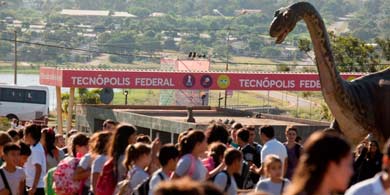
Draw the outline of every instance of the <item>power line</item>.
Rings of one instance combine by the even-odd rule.
[[[86,26],[75,25],[58,23],[48,23],[44,25],[40,24],[30,24],[30,26],[32,25],[49,27],[58,28],[71,28],[86,29],[105,30],[134,30],[134,28],[116,28],[118,29],[102,26],[105,24],[102,24],[99,26],[88,25]],[[219,28],[156,28],[152,30],[169,31],[180,31],[184,32],[199,31],[224,31],[228,30],[233,31],[242,31],[242,29],[234,28],[223,27]],[[228,26],[228,24],[227,24],[223,26]],[[27,22],[21,22],[24,23],[29,23]]]
[[[156,58],[160,59],[160,57],[156,57],[140,55],[128,54],[111,52],[103,51],[89,50],[85,49],[77,48],[62,46],[47,44],[30,42],[26,41],[20,41],[18,40],[15,42],[19,43],[32,45],[36,45],[40,46],[56,48],[68,50],[80,51],[92,53],[105,54],[115,55],[133,57],[141,57],[152,58]],[[16,40],[8,39],[2,39],[4,38],[0,39],[0,40],[13,42]]]
[[[253,34],[257,35],[261,34],[258,32],[248,31],[249,30],[243,31],[242,29],[238,28],[224,27],[220,27],[222,28],[156,28],[150,29],[154,31],[181,32],[203,32],[208,31],[206,32],[215,31],[226,31],[237,32],[241,32],[245,34]],[[94,31],[101,30],[113,30],[117,31],[132,30],[146,30],[141,28],[134,29],[136,28],[116,28],[118,29],[113,28],[93,26],[92,25],[84,26],[66,24],[56,23],[49,23],[45,25],[39,24],[30,24],[30,26],[33,25],[39,26],[50,27],[54,28],[54,30],[62,28],[79,29],[94,29]],[[47,29],[42,29],[45,30],[49,30]],[[95,33],[99,33],[100,32],[95,32]],[[225,25],[223,26],[227,26],[229,25]],[[26,22],[21,22],[24,23]]]
[[[16,42],[18,43],[33,45],[37,45],[38,46],[55,48],[64,49],[68,50],[85,52],[101,54],[106,54],[123,56],[136,57],[152,58],[161,59],[162,56],[156,57],[151,56],[147,56],[147,54],[143,55],[128,54],[111,52],[101,51],[92,50],[77,48],[62,46],[48,44],[24,41],[17,40]],[[310,65],[302,64],[293,64],[277,63],[273,64],[261,63],[257,63],[243,62],[241,63],[239,62],[230,61],[227,63],[232,64],[249,65],[274,66],[282,64],[284,64],[288,66],[307,66],[307,67],[311,66],[315,66],[314,64]],[[224,64],[227,62],[225,61],[211,61],[212,63],[217,64]],[[368,65],[385,66],[389,66],[390,64],[370,64]],[[12,42],[16,41],[13,39],[2,39],[4,38],[0,39],[0,40]]]

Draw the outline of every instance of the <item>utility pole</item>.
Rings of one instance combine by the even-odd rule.
[[[231,26],[234,20],[240,16],[243,15],[248,14],[246,13],[248,12],[244,11],[235,16],[230,19],[229,24],[227,29],[226,44],[226,60],[225,71],[227,72],[229,69],[229,51],[230,41],[229,43],[230,38],[230,34]],[[224,108],[228,107],[227,106],[227,98],[228,92],[227,94],[227,89],[225,89],[224,96]],[[226,16],[222,14],[219,10],[215,9],[212,11],[217,14],[223,16],[221,17],[227,18]]]
[[[14,83],[16,86],[17,82],[17,32],[15,29],[14,34]]]

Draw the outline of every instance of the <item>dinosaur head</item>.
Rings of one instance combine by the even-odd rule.
[[[298,17],[291,9],[287,8],[281,8],[275,12],[273,21],[272,22],[270,26],[270,30],[269,32],[271,37],[276,37],[276,43],[279,44],[283,42],[288,33],[292,31],[298,21]]]

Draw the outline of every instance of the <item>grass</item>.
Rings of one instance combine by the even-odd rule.
[[[124,90],[128,90],[128,104],[131,105],[157,105],[159,104],[160,90],[144,89],[126,89]],[[121,92],[115,92],[114,97],[113,104],[125,104],[125,95]]]
[[[27,74],[39,74],[39,67],[32,67],[34,68],[24,66],[20,66],[16,68],[18,73]],[[14,68],[12,67],[10,67],[0,66],[0,73],[12,73],[14,72]]]

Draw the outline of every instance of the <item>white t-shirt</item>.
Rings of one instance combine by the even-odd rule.
[[[78,167],[82,168],[84,170],[90,170],[92,162],[91,155],[92,154],[88,153],[86,154],[81,158],[79,162]],[[84,186],[90,186],[90,177],[88,177],[84,184]]]
[[[134,166],[132,170],[130,170],[128,174],[128,178],[130,178],[130,185],[133,190],[133,192],[136,191],[136,188],[146,180],[150,177],[149,176],[147,172],[141,168],[137,166]]]
[[[38,184],[37,183],[37,188],[44,188],[44,181],[43,179],[46,173],[46,159],[45,152],[42,145],[39,143],[34,146],[30,146],[31,152],[31,154],[28,159],[24,166],[24,170],[26,174],[26,186],[31,187],[32,187],[34,181],[35,173],[35,164],[39,164],[41,167],[41,173]]]
[[[282,168],[284,168],[285,159],[288,157],[286,147],[280,142],[274,138],[265,143],[261,151],[261,162],[265,162],[266,157],[271,154],[274,155],[278,156],[282,162]]]
[[[103,169],[105,163],[107,159],[107,156],[105,155],[99,155],[99,156],[95,158],[96,159],[92,162],[91,169],[91,177],[89,178],[92,178],[92,174],[97,173],[101,173]],[[91,186],[90,188],[92,192],[92,185],[90,185]]]
[[[215,176],[214,183],[218,186],[220,190],[224,191],[226,187],[227,184],[228,186],[228,175],[224,172],[220,172]],[[230,185],[225,193],[228,195],[236,195],[237,193],[237,185],[235,180],[233,176],[229,176],[231,181]]]
[[[175,172],[178,176],[185,176],[185,175],[189,176],[194,180],[200,181],[204,181],[206,179],[207,171],[207,170],[200,159],[198,158],[193,157],[192,154],[187,154],[183,156],[182,156],[177,164]],[[190,174],[191,166],[193,166],[194,166],[192,173],[191,172],[192,176],[188,175]],[[192,163],[196,163],[193,165],[192,164]]]
[[[279,183],[276,183],[272,182],[270,178],[266,178],[268,179],[260,180],[256,186],[256,191],[264,191],[270,194],[271,195],[278,195],[283,193],[286,188],[290,183],[291,182],[287,179],[283,179],[283,182]],[[284,185],[283,183],[284,181]]]
[[[100,156],[96,157],[94,161],[92,162],[91,171],[92,175],[94,173],[101,173],[103,169],[105,163],[107,159],[107,156],[105,155],[98,155]]]
[[[153,195],[154,189],[159,183],[164,180],[164,181],[168,181],[170,178],[161,170],[163,169],[160,169],[156,171],[152,176],[150,180],[149,187],[149,195]],[[162,175],[163,180],[161,178]]]
[[[11,173],[6,170],[3,167],[2,169],[9,185],[12,193],[13,195],[22,194],[23,194],[23,192],[19,192],[19,186],[21,181],[25,180],[26,176],[25,173],[22,168],[18,167],[17,167],[15,172]],[[0,179],[0,190],[5,189],[6,189],[5,185],[2,179]]]

